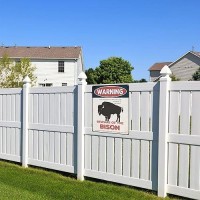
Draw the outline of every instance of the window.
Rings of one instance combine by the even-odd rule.
[[[62,86],[67,86],[67,83],[62,83]]]
[[[41,83],[39,83],[40,88],[41,87],[45,87],[45,84]]]
[[[54,84],[50,83],[40,83],[39,86],[42,87],[50,87]]]
[[[58,72],[64,72],[64,61],[58,61]]]
[[[52,83],[46,83],[46,85],[45,83],[46,87],[51,87],[52,85]]]
[[[20,64],[20,59],[19,59],[15,61],[16,64]]]

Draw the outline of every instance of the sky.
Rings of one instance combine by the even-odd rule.
[[[77,1],[61,0],[54,1],[48,0],[17,0],[0,0],[0,45],[9,46],[81,46],[83,50],[84,66],[85,69],[99,67],[99,62],[112,56],[117,56],[129,61],[134,68],[132,72],[133,77],[136,81],[142,78],[149,80],[149,67],[158,62],[175,61],[186,53],[191,50],[200,51],[200,0],[120,0],[75,0]]]

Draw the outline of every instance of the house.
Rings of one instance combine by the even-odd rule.
[[[200,65],[200,52],[189,51],[181,57],[176,60],[177,61],[171,62],[155,63],[154,65],[149,68],[150,74],[150,81],[154,81],[158,80],[160,75],[160,71],[164,65],[168,65],[171,70],[173,75],[175,75],[175,77],[183,81],[193,80],[192,79],[192,75],[199,69]]]
[[[65,86],[67,85],[71,86],[77,84],[77,78],[80,72],[83,71],[83,64],[82,51],[81,47],[50,47],[52,46],[44,47],[31,47],[9,46],[7,47],[0,47],[0,57],[3,57],[4,54],[8,55],[12,59],[17,62],[22,58],[29,58],[32,65],[36,67],[35,73],[37,80],[36,86]]]
[[[160,63],[156,63],[149,68],[150,74],[150,81],[152,82],[157,80],[160,76],[160,72],[162,68],[166,65],[169,65],[173,62],[158,62]]]

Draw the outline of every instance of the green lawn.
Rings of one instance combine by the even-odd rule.
[[[104,199],[108,200],[113,199],[117,200],[118,199],[147,199],[145,200],[154,199],[162,199],[157,197],[153,194],[132,188],[123,186],[120,186],[112,184],[87,181],[80,182],[75,179],[67,177],[61,174],[33,168],[23,168],[17,165],[1,161],[0,162],[0,199],[49,199],[82,199],[87,200],[91,199],[100,200]]]

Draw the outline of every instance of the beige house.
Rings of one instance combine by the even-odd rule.
[[[5,53],[12,59],[16,62],[20,60],[20,58],[29,58],[32,65],[36,67],[35,74],[37,78],[36,86],[72,86],[77,84],[77,79],[80,72],[83,71],[83,64],[82,51],[81,47],[50,47],[52,46],[44,47],[31,47],[10,46],[6,47],[0,47],[0,59]]]
[[[168,65],[171,70],[173,75],[175,75],[175,77],[183,81],[187,81],[192,79],[192,75],[200,68],[200,52],[196,52],[190,51],[178,59],[174,62],[168,62],[156,63],[152,66],[149,68],[150,74],[150,81],[156,81],[159,79],[160,75],[160,70],[166,65]]]

